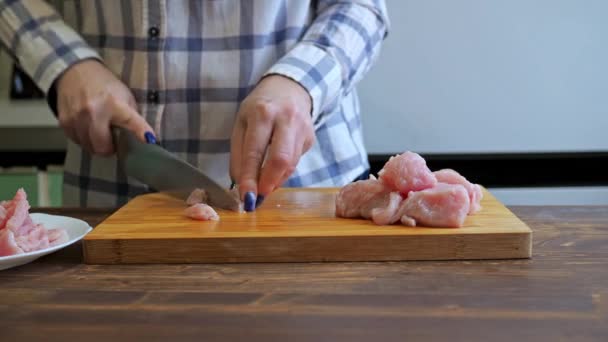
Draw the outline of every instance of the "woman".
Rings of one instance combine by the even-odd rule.
[[[341,186],[365,173],[369,166],[361,135],[359,107],[355,86],[374,62],[387,31],[388,20],[384,0],[334,1],[269,0],[265,1],[59,1],[54,8],[39,0],[1,0],[0,5],[0,38],[22,67],[45,93],[69,139],[64,174],[64,197],[66,205],[95,206],[120,206],[133,196],[148,191],[147,187],[126,176],[114,153],[110,130],[112,125],[128,128],[143,141],[156,142],[227,186],[232,180],[237,182],[246,211],[254,210],[273,189],[283,186]]]

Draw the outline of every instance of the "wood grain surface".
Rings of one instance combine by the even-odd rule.
[[[534,230],[534,258],[514,260],[376,262],[133,265],[88,265],[83,263],[81,244],[75,244],[24,266],[0,272],[0,340],[5,341],[243,341],[574,341],[608,341],[608,207],[598,207],[511,207],[512,211]],[[110,214],[110,210],[80,209],[45,209],[44,212],[80,218],[95,226]]]
[[[220,221],[197,222],[183,216],[184,202],[164,194],[150,194],[137,197],[104,221],[84,239],[85,262],[93,264],[269,262],[430,260],[528,258],[531,254],[531,230],[518,218],[486,190],[482,203],[483,209],[480,213],[467,217],[464,228],[444,228],[406,227],[400,225],[378,226],[368,220],[336,218],[334,213],[336,189],[284,189],[274,192],[255,213],[238,213],[220,210]]]

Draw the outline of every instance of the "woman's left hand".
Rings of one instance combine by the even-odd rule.
[[[252,211],[261,204],[265,197],[283,184],[294,171],[300,158],[312,145],[315,137],[311,117],[311,99],[307,91],[295,81],[279,75],[271,75],[262,79],[241,104],[236,119],[231,139],[230,175],[239,186],[240,195],[246,211]]]

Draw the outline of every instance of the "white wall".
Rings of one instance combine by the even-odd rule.
[[[364,132],[369,153],[393,153],[408,149],[424,153],[452,153],[551,151],[608,151],[608,6],[608,0],[458,0],[387,0],[392,28],[377,64],[359,88],[362,99]]]

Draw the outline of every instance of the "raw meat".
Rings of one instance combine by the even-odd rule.
[[[407,199],[403,200],[402,196],[396,192],[379,191],[375,193],[367,192],[364,200],[355,197],[365,184],[356,186],[351,186],[346,195],[339,196],[340,207],[336,212],[338,217],[359,217],[371,219],[377,225],[388,225],[400,222],[404,225],[409,226],[423,225],[430,227],[461,227],[469,210],[469,196],[464,186],[440,183],[436,187],[410,193]],[[362,205],[356,206],[348,206],[349,200]]]
[[[29,218],[29,212],[30,206],[25,192],[23,189],[19,189],[16,194],[12,202],[8,206],[8,213],[5,228],[10,230],[14,232],[16,236],[24,234],[28,232],[31,227],[31,221],[26,223],[26,219]]]
[[[431,227],[449,227],[456,228],[462,226],[466,218],[469,211],[470,202],[468,193],[464,186],[457,184],[448,184],[440,183],[432,188],[420,191],[410,193],[408,197],[401,205],[399,209],[400,219],[402,223],[411,219],[415,220],[416,224]]]
[[[433,187],[437,184],[437,180],[431,171],[427,166],[425,161],[420,155],[408,151],[403,154],[391,157],[384,166],[382,170],[378,173],[380,179],[388,186],[395,191],[397,191],[406,196],[411,191],[418,191]]]
[[[193,190],[191,194],[189,196],[186,201],[186,204],[190,206],[200,203],[206,203],[207,199],[207,194],[205,190],[204,189],[200,189],[196,188],[198,189]]]
[[[60,245],[69,241],[69,237],[66,230],[64,229],[49,229],[48,231],[47,229],[48,237],[48,238],[50,246],[55,246]]]
[[[370,219],[375,223],[379,225],[386,225],[394,223],[394,217],[403,199],[400,193],[392,191],[381,181],[370,175],[370,179],[354,182],[342,188],[336,198],[336,214],[338,217],[353,218],[363,218]]]
[[[219,220],[219,216],[215,210],[207,204],[202,203],[198,203],[189,207],[184,211],[184,215],[192,219],[206,221],[212,220],[217,221]]]
[[[387,225],[395,223],[394,219],[395,215],[398,211],[403,200],[402,195],[396,192],[391,192],[389,195],[388,201],[385,205],[381,207],[377,207],[371,210],[371,217],[373,222],[378,225]]]
[[[11,230],[5,229],[0,229],[0,257],[7,256],[24,253],[24,251],[18,246],[14,236],[14,234]]]
[[[397,223],[407,226],[450,227],[462,227],[468,214],[473,214],[481,210],[482,191],[481,186],[471,183],[454,170],[448,169],[431,172],[423,158],[417,154],[409,151],[399,155],[391,157],[378,174],[379,178],[371,176],[369,180],[354,182],[343,187],[339,192],[336,198],[336,216],[347,218],[361,218],[370,219],[378,225],[387,225]]]
[[[459,184],[464,186],[468,193],[470,199],[470,203],[469,214],[474,214],[480,211],[481,207],[480,203],[483,196],[482,190],[480,185],[471,183],[464,177],[454,170],[450,169],[443,169],[434,172],[438,182],[450,184]]]
[[[16,237],[17,244],[25,253],[46,248],[50,246],[49,242],[49,238],[46,229],[41,225],[34,225],[26,234],[22,235]]]
[[[205,221],[212,220],[217,221],[219,220],[219,216],[215,210],[205,202],[208,200],[208,196],[205,190],[197,188],[198,189],[193,190],[187,199],[186,203],[189,207],[184,211],[184,215],[192,219]],[[238,199],[239,194],[238,188],[234,188],[229,192]],[[233,210],[239,212],[243,212],[243,205],[239,200],[239,205],[237,208],[233,208]]]
[[[354,182],[343,187],[338,194],[336,198],[336,215],[340,217],[351,218],[363,217],[364,218],[372,218],[372,209],[387,207],[390,203],[390,198],[391,190],[382,181],[374,179],[368,179]]]
[[[48,230],[42,225],[34,223],[29,213],[30,206],[27,200],[27,195],[23,189],[19,189],[11,201],[5,201],[0,204],[0,256],[5,256],[25,253],[39,250],[68,241],[69,239],[67,232],[60,228]]]
[[[10,204],[4,201],[0,206],[0,229],[3,229],[5,226],[9,218],[9,209],[8,207],[9,205]]]

